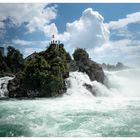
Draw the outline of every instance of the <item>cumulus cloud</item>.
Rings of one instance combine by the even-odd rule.
[[[51,38],[53,34],[54,36],[55,34],[55,40],[59,40],[65,43],[68,43],[70,36],[69,38],[70,34],[69,32],[65,32],[61,34],[59,33],[57,28],[55,24],[56,23],[51,23],[51,24],[44,27],[44,32],[47,37]]]
[[[12,44],[13,43],[17,45],[23,46],[34,45],[45,45],[49,43],[49,41],[47,40],[41,41],[37,41],[33,40],[31,41],[19,39],[16,39],[12,40]]]
[[[133,40],[127,39],[120,39],[122,40],[111,41],[107,44],[105,44],[101,47],[99,48],[95,48],[93,52],[90,52],[94,59],[95,60],[101,63],[106,62],[104,63],[109,63],[114,64],[118,62],[119,61],[123,62],[124,63],[129,65],[129,64],[133,66],[140,65],[139,59],[140,55],[139,56],[140,52],[140,41]]]
[[[4,35],[5,31],[5,26],[3,22],[4,21],[0,21],[0,37],[2,37]]]
[[[39,52],[45,50],[47,46],[48,43],[49,45],[49,41],[48,40],[40,41],[33,40],[31,41],[19,39],[16,39],[12,40],[12,45],[17,46],[18,46],[18,48],[24,55],[24,57],[26,57],[31,54],[35,52]]]
[[[108,41],[109,37],[109,31],[106,27],[104,23],[104,19],[98,12],[93,10],[94,9],[89,8],[85,10],[84,10],[81,17],[77,20],[71,23],[67,23],[66,29],[67,27],[67,33],[69,34],[69,38],[70,46],[73,47],[79,47],[83,48],[92,49],[95,47],[101,46],[102,45],[106,42]]]
[[[13,40],[13,45],[19,46],[18,49],[23,53],[24,57],[24,58],[35,52],[40,52],[45,50],[47,46],[48,43],[49,45],[49,42],[47,41],[34,41],[20,40],[16,39],[18,40]]]
[[[26,26],[29,32],[37,31],[35,30],[37,29],[43,31],[44,31],[44,26],[45,26],[50,23],[51,20],[56,18],[57,14],[56,6],[49,6],[46,4],[34,4],[36,3],[30,4],[12,4],[8,3],[10,4],[0,4],[0,27],[1,29],[4,25],[3,21],[7,19],[10,19],[13,24],[14,25],[19,26],[23,24],[24,23],[26,23]]]
[[[119,21],[112,21],[106,24],[109,29],[117,29],[125,27],[129,24],[136,23],[140,23],[140,12],[135,12],[137,13],[132,13],[125,16],[127,17],[117,20]]]
[[[33,43],[33,42],[25,40],[15,39],[17,40],[12,40],[12,41],[14,44],[23,46],[32,45]]]
[[[56,27],[55,23],[51,23],[53,24],[47,25],[44,27],[44,31],[46,35],[51,36],[53,34],[57,35],[58,33],[57,27]]]
[[[104,62],[113,64],[118,62],[119,61],[123,62],[129,65],[129,64],[134,66],[135,65],[140,65],[140,62],[138,61],[140,57],[140,41],[136,38],[138,38],[138,34],[139,30],[135,31],[131,30],[128,29],[129,25],[134,24],[139,24],[140,22],[140,12],[136,12],[128,15],[127,14],[125,18],[119,19],[116,21],[110,21],[109,23],[105,23],[105,24],[109,31],[110,29],[110,38],[108,42],[103,44],[101,47],[97,47],[92,51],[89,52],[93,59],[101,63]]]

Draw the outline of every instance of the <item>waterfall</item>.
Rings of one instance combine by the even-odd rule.
[[[73,96],[71,97],[76,97],[80,98],[84,97],[88,97],[92,98],[90,97],[101,96],[112,96],[111,93],[111,92],[107,87],[100,83],[96,81],[91,81],[88,76],[87,74],[80,72],[71,72],[69,77],[66,82],[67,84],[68,89],[66,94]]]
[[[13,79],[13,77],[4,77],[0,78],[0,98],[3,98],[8,96],[8,94],[7,85],[9,80]]]
[[[105,81],[105,85],[102,84],[96,81],[91,81],[88,76],[87,74],[79,72],[71,72],[69,77],[66,82],[68,87],[67,94],[72,96],[75,97],[82,97],[80,96],[92,97],[93,95],[97,97],[136,97],[140,96],[140,85],[139,87],[140,79],[140,70],[138,69],[131,69],[127,70],[124,70],[112,72],[105,71],[106,80]],[[106,85],[108,86],[105,86]]]

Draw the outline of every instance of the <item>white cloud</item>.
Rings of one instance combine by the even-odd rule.
[[[37,29],[44,31],[44,26],[50,23],[51,20],[56,18],[57,14],[56,6],[47,6],[47,4],[34,4],[36,3],[30,4],[12,4],[8,3],[10,4],[0,4],[0,21],[6,20],[8,17],[11,20],[14,25],[19,26],[23,23],[27,23],[26,27],[27,27],[29,32],[32,32],[36,30]],[[3,23],[0,23],[1,27],[3,26]]]
[[[113,48],[112,47],[112,46],[109,41],[108,43],[104,44],[100,47],[96,47],[94,50],[94,53],[99,54],[105,53],[104,52],[105,50]]]
[[[119,19],[116,21],[110,21],[110,22],[105,24],[108,29],[110,30],[111,34],[110,38],[114,36],[115,40],[109,40],[109,42],[105,44],[100,47],[95,48],[93,52],[91,52],[91,56],[96,56],[95,59],[96,60],[101,63],[103,62],[112,63],[116,63],[117,61],[121,61],[129,65],[140,65],[139,59],[140,49],[140,41],[137,40],[137,37],[139,30],[137,32],[132,30],[129,30],[128,25],[130,25],[134,23],[136,24],[140,24],[140,12],[135,12],[137,13],[127,14],[125,18]],[[116,38],[119,37],[118,39]]]
[[[18,39],[14,39],[13,41],[12,39],[12,45],[16,47],[19,46],[21,46],[17,48],[23,53],[24,57],[26,57],[34,52],[39,52],[45,50],[47,46],[49,43],[50,42],[46,40],[44,41],[34,41],[36,40],[31,41]]]
[[[46,40],[42,41],[38,41],[34,40],[31,41],[19,39],[15,39],[11,41],[14,42],[12,43],[23,46],[25,45],[26,47],[26,45],[37,44],[46,44],[50,42],[51,41]]]
[[[70,36],[69,38],[70,34],[69,32],[65,32],[61,34],[59,33],[57,28],[55,24],[56,23],[51,23],[53,24],[47,25],[44,27],[44,31],[45,35],[49,37],[50,38],[52,38],[52,35],[55,35],[55,40],[58,40],[64,42],[62,43],[67,43],[65,42],[69,41]]]
[[[46,25],[44,28],[44,32],[46,35],[51,36],[52,34],[57,35],[58,33],[58,31],[56,25],[53,23],[49,25]]]
[[[14,44],[23,46],[32,45],[34,43],[31,41],[23,40],[17,39],[16,40],[12,40],[12,41]]]
[[[109,30],[110,29],[117,29],[125,27],[129,24],[136,23],[140,23],[140,12],[135,12],[137,13],[134,13],[126,15],[126,18],[119,19],[118,21],[112,21],[106,24]]]
[[[108,41],[109,37],[109,32],[104,23],[104,19],[98,12],[93,10],[94,9],[89,8],[85,10],[84,10],[81,17],[77,20],[71,23],[67,23],[67,27],[66,28],[67,34],[69,37],[70,46],[74,48],[76,47],[87,48],[89,50],[94,48],[95,47],[103,45],[104,43]]]
[[[0,21],[0,37],[4,37],[3,36],[5,32],[5,26],[3,22],[4,21]]]
[[[101,63],[105,62],[106,63],[110,63],[114,64],[118,62],[119,61],[123,62],[124,63],[129,65],[129,64],[133,66],[136,65],[140,65],[139,59],[137,58],[139,58],[140,50],[140,41],[136,41],[128,39],[123,39],[121,40],[111,41],[107,44],[105,44],[101,47],[97,48],[95,48],[93,52],[90,52],[94,59],[95,60]]]
[[[3,29],[4,28],[4,24],[1,20],[0,22],[0,29]]]

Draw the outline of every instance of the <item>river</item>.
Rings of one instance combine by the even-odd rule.
[[[65,93],[63,97],[47,99],[43,98],[44,99],[22,100],[11,99],[9,100],[0,100],[0,136],[11,136],[20,137],[18,136],[50,137],[54,136],[56,137],[63,136],[67,137],[74,136],[83,136],[112,137],[122,137],[126,136],[133,137],[140,137],[140,85],[139,87],[140,80],[140,69],[132,69],[130,70],[126,70],[114,72],[104,72],[108,80],[107,81],[108,88],[101,84],[95,81],[90,81],[87,75],[82,73],[76,72],[72,72],[67,80],[68,88],[67,92]],[[93,89],[97,93],[97,97],[93,96],[91,92],[86,89],[83,85],[85,83],[90,84]]]

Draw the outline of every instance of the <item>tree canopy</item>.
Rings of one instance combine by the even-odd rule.
[[[89,56],[85,49],[79,48],[78,48],[74,51],[73,56],[75,61],[81,61],[89,59]]]
[[[7,53],[6,61],[7,59],[6,63],[7,61],[7,66],[10,68],[11,72],[15,73],[22,69],[23,68],[23,64],[24,60],[23,61],[23,56],[20,52],[20,51],[11,46],[10,45],[7,49],[8,52]]]

